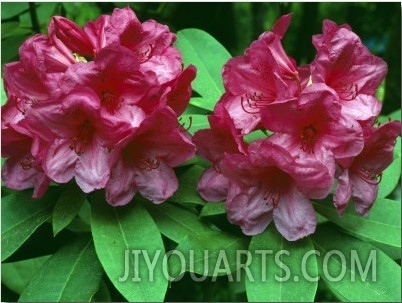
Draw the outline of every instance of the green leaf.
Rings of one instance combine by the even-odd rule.
[[[162,234],[177,243],[179,243],[189,235],[193,235],[196,236],[200,234],[207,233],[212,230],[208,226],[203,223],[197,215],[184,208],[167,203],[164,203],[159,205],[155,205],[151,203],[146,203],[145,205],[157,225],[158,228]]]
[[[169,198],[170,201],[174,201],[178,203],[191,203],[203,205],[205,204],[205,201],[202,199],[197,190],[197,186],[198,180],[200,176],[204,170],[204,168],[197,165],[191,165],[193,166],[188,166],[181,168],[177,170],[177,175],[180,185],[178,189],[171,198]]]
[[[7,47],[2,47],[1,50],[1,61],[3,65],[9,62],[16,61],[19,59],[19,49],[23,42],[27,39],[27,35],[14,35],[7,38],[1,40],[2,45],[7,45]]]
[[[75,183],[70,183],[65,189],[57,201],[53,211],[53,217],[52,221],[53,225],[53,231],[54,237],[62,230],[71,223],[76,216],[83,204],[84,204],[86,195]]]
[[[314,244],[316,248],[320,253],[319,262],[319,267],[320,275],[324,282],[333,290],[336,295],[349,301],[370,302],[384,301],[401,302],[401,296],[400,288],[401,282],[401,267],[384,253],[368,243],[347,235],[341,233],[337,231],[333,224],[328,223],[318,226],[316,231],[312,238]]]
[[[197,68],[197,76],[192,85],[193,89],[209,102],[202,105],[204,108],[212,110],[224,91],[223,83],[221,74],[223,66],[231,57],[230,53],[214,38],[204,31],[197,29],[183,29],[177,33],[177,40],[175,45],[182,53],[184,65],[194,64]]]
[[[398,137],[395,144],[394,153],[394,160],[388,168],[384,170],[380,184],[379,183],[378,196],[380,198],[387,197],[395,188],[399,183],[399,179],[401,175],[401,139],[402,138]]]
[[[98,292],[92,297],[91,302],[112,302],[112,299],[109,288],[104,280],[101,280]]]
[[[257,130],[250,133],[245,136],[244,137],[244,141],[248,143],[250,143],[258,139],[263,139],[267,138],[268,135],[263,131],[261,130]],[[267,131],[265,132],[269,133],[271,132]]]
[[[103,271],[95,253],[92,239],[88,236],[83,236],[73,242],[67,245],[62,248],[49,258],[37,273],[31,280],[20,296],[19,301],[26,302],[66,302],[73,301],[88,302],[98,290]]]
[[[32,199],[32,190],[26,190],[12,193],[4,197],[2,200],[1,210],[2,210],[1,216],[2,238],[2,255],[1,257],[2,261],[6,259],[14,253],[29,237],[42,224],[51,217],[52,211],[52,206],[54,202],[58,197],[57,190],[49,188],[44,197],[40,199]]]
[[[223,202],[210,202],[212,203],[207,203],[202,209],[201,214],[200,212],[200,217],[204,217],[216,215],[225,214],[226,212],[225,203]]]
[[[368,216],[364,217],[359,216],[354,209],[352,202],[350,204],[341,218],[336,212],[335,208],[330,200],[324,201],[314,201],[314,207],[318,212],[329,219],[334,223],[345,229],[349,233],[357,237],[363,238],[364,240],[369,239],[380,243],[387,244],[392,246],[401,247],[401,202],[381,198],[376,200]]]
[[[50,256],[44,256],[36,258],[29,259],[11,263],[1,263],[1,279],[4,284],[11,290],[18,294],[22,294],[21,293],[31,279],[37,272],[42,266],[45,262]]]
[[[21,26],[19,23],[20,22],[16,22],[12,21],[13,22],[8,22],[2,23],[2,39],[4,39],[12,36],[21,35],[30,35],[33,33],[32,32],[31,28]]]
[[[316,256],[311,253],[314,249],[311,239],[307,238],[293,242],[289,242],[278,233],[272,225],[265,232],[252,238],[249,247],[249,251],[252,258],[250,269],[251,274],[250,278],[246,279],[246,286],[247,296],[249,301],[266,302],[313,302],[317,290],[318,282],[318,272]]]
[[[187,271],[201,275],[205,278],[207,276],[211,276],[230,275],[230,281],[237,279],[232,275],[238,268],[237,252],[241,251],[245,252],[247,248],[247,239],[243,237],[236,237],[223,232],[213,230],[203,233],[187,235],[179,244],[175,249],[178,256],[171,256],[168,261],[170,276],[175,278],[179,277]]]
[[[1,5],[1,19],[8,19],[17,16],[25,11],[29,10],[29,6],[28,3],[24,2],[6,3],[2,2]]]
[[[210,113],[214,110],[215,105],[217,101],[218,100],[209,100],[205,98],[199,97],[193,97],[192,99],[191,97],[189,104],[196,106],[196,107],[208,110]]]
[[[167,289],[168,281],[163,275],[162,262],[162,258],[165,254],[164,246],[161,235],[151,217],[139,201],[135,199],[128,205],[124,207],[113,207],[108,205],[102,193],[95,196],[92,203],[91,220],[91,226],[97,255],[111,281],[120,293],[129,301],[163,301]],[[156,258],[155,271],[148,271],[149,266],[145,263],[145,256],[138,253],[146,254],[152,262]]]
[[[7,100],[7,96],[5,91],[4,89],[4,85],[3,78],[0,78],[1,84],[1,105],[4,105],[5,104]],[[2,164],[3,166],[3,161]]]
[[[366,241],[369,243],[374,246],[378,248],[388,255],[391,259],[396,260],[401,259],[401,248],[399,247],[392,246],[377,242],[371,241]]]
[[[179,121],[181,123],[185,123],[184,126],[186,129],[189,125],[190,118],[192,120],[191,125],[188,131],[192,136],[197,131],[201,129],[205,129],[211,127],[209,126],[208,117],[205,115],[191,114],[184,114],[180,116]]]

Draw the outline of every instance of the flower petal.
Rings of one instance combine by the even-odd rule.
[[[316,226],[316,217],[314,209],[309,200],[305,197],[295,188],[282,197],[278,204],[278,206],[273,212],[273,219],[278,230],[288,241],[294,241],[314,233]]]
[[[50,146],[43,163],[43,168],[45,172],[50,178],[56,182],[61,183],[66,183],[73,178],[74,175],[75,165],[78,158],[77,154],[72,150],[70,148],[70,143],[68,140],[60,139],[56,139],[51,146]]]
[[[160,162],[158,167],[150,170],[144,169],[136,170],[135,175],[135,183],[139,191],[144,198],[148,199],[154,203],[161,203],[163,202],[174,194],[178,187],[178,181],[174,171],[171,167],[163,162]]]
[[[338,178],[337,186],[334,195],[334,201],[333,201],[339,215],[342,216],[347,206],[352,194],[352,186],[351,181],[349,175],[349,170],[345,169]]]
[[[202,198],[209,202],[217,202],[226,200],[228,192],[229,184],[229,180],[225,176],[220,173],[216,172],[213,167],[209,167],[204,171],[199,180],[197,185],[197,189],[200,194]]]
[[[229,221],[233,224],[241,225],[240,226],[244,234],[249,235],[256,235],[262,233],[272,220],[272,204],[266,204],[263,197],[265,192],[261,188],[255,187],[251,187],[246,190],[245,189],[241,190],[239,194],[234,195],[229,192],[233,191],[238,192],[237,185],[232,185],[229,190],[228,199],[225,204],[227,211]]]
[[[95,141],[93,144],[88,146],[87,147],[82,155],[80,156],[75,168],[75,174],[76,182],[85,193],[88,193],[98,189],[104,188],[108,180],[110,173],[110,154],[106,148],[98,146]]]
[[[355,204],[355,208],[358,214],[362,216],[367,216],[373,204],[377,197],[378,191],[378,185],[376,184],[370,183],[365,180],[357,175],[353,174],[350,177],[352,184],[352,199]]]
[[[119,206],[128,204],[132,199],[136,192],[135,180],[134,180],[136,168],[129,166],[120,158],[115,164],[111,173],[111,175],[105,187],[106,199],[108,203],[114,206]]]

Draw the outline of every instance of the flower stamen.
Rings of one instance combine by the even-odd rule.
[[[70,146],[70,149],[75,151],[78,156],[81,156],[84,152],[86,148],[86,147],[92,140],[93,133],[94,129],[90,122],[86,119],[79,128],[78,133],[78,135],[72,138],[72,142]]]
[[[357,175],[364,181],[369,184],[373,185],[377,185],[381,182],[383,173],[382,172],[376,173],[370,171],[363,168],[358,168],[354,170]]]
[[[135,52],[140,62],[140,63],[144,63],[148,61],[152,56],[153,54],[154,46],[151,44],[149,44],[149,45],[146,49],[142,51],[139,49],[138,48]]]
[[[308,125],[309,126],[304,127],[303,131],[301,134],[301,136],[302,144],[300,148],[305,152],[310,153],[314,153],[314,147],[316,140],[317,132],[315,128],[312,124]]]
[[[355,99],[358,93],[358,88],[357,84],[353,83],[348,83],[343,81],[339,81],[337,85],[334,88],[338,94],[341,100],[346,101],[351,101]]]
[[[24,170],[28,170],[32,168],[34,165],[34,160],[35,160],[33,156],[32,155],[28,155],[26,156],[25,156],[23,160],[20,163],[22,167]]]
[[[179,117],[178,120],[179,127],[181,132],[185,132],[189,131],[190,127],[191,129],[192,123],[192,116],[188,116],[189,124],[186,128],[186,122],[181,122],[183,117]]]
[[[139,168],[142,170],[150,171],[150,170],[158,168],[160,164],[160,160],[159,157],[145,157],[141,159],[140,162]]]
[[[267,205],[272,204],[274,209],[276,209],[277,208],[281,198],[281,194],[279,192],[275,193],[270,191],[268,191],[264,194],[263,199],[265,202],[266,200],[265,204]]]

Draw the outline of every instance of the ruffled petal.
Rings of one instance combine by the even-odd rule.
[[[225,204],[227,211],[229,221],[233,224],[241,225],[240,226],[244,234],[252,236],[262,233],[272,220],[272,204],[266,204],[263,197],[264,195],[264,191],[256,187],[251,187],[247,189],[238,190],[237,185],[232,185],[229,190],[229,195]],[[239,194],[233,195],[232,191]]]
[[[334,201],[333,201],[339,215],[342,216],[345,210],[352,195],[352,186],[349,175],[349,170],[345,169],[340,175],[338,178],[337,186],[334,195]]]
[[[162,203],[174,194],[178,187],[178,181],[174,171],[171,167],[163,162],[160,162],[158,167],[150,170],[144,169],[140,169],[135,171],[135,184],[142,196],[147,199],[155,203]]]
[[[61,183],[66,183],[71,180],[74,176],[75,165],[78,159],[78,155],[74,151],[70,149],[70,142],[66,140],[62,139],[56,139],[51,146],[50,146],[43,163],[43,168],[45,172],[50,178],[56,182]]]
[[[355,204],[355,208],[358,214],[362,216],[367,216],[373,204],[377,197],[378,191],[378,185],[367,181],[357,175],[353,174],[350,177],[352,184],[352,199]]]
[[[209,167],[204,171],[199,180],[197,185],[197,189],[203,199],[209,202],[217,202],[226,200],[228,192],[229,184],[229,180],[225,176],[220,173],[216,172],[213,167]]]
[[[229,194],[228,199],[225,204],[227,211],[229,221],[233,224],[236,224],[240,226],[244,234],[249,235],[256,235],[262,233],[272,220],[272,212],[273,208],[272,204],[266,204],[264,198],[264,192],[261,188],[253,187],[247,189],[242,189],[239,194],[235,195],[230,193],[232,191],[238,192],[237,185],[232,185],[229,190]]]
[[[111,173],[111,175],[105,187],[106,199],[108,203],[114,206],[119,206],[128,204],[132,199],[136,193],[135,178],[135,171],[137,168],[132,167],[124,163],[123,159],[119,159],[115,164]]]
[[[110,173],[110,154],[107,148],[97,146],[94,141],[94,144],[85,149],[84,153],[80,156],[75,168],[75,175],[76,181],[80,188],[86,193],[88,193],[98,189],[104,188],[108,180]]]
[[[295,188],[282,197],[278,204],[278,206],[273,212],[273,218],[278,231],[289,241],[294,241],[314,233],[316,226],[316,217],[314,209],[310,201],[305,197]]]

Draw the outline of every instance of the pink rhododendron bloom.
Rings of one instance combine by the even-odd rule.
[[[213,163],[211,167],[207,168],[201,176],[197,186],[198,191],[203,198],[210,202],[222,201],[226,199],[229,186],[229,180],[221,174],[220,167],[220,162],[226,153],[233,154],[246,153],[247,147],[224,106],[221,102],[215,107],[214,114],[208,117],[211,128],[197,131],[194,135],[193,141],[197,146],[197,154]]]
[[[127,162],[117,160],[119,152],[127,145],[130,152],[139,159],[136,163],[142,167],[149,168],[157,162],[159,169],[145,169],[148,173],[135,172],[135,183],[124,191],[138,191],[156,202],[162,202],[177,189],[177,180],[171,167],[178,165],[194,154],[194,146],[189,141],[177,121],[177,116],[184,112],[192,93],[191,82],[195,78],[196,70],[193,65],[184,69],[180,52],[172,45],[177,37],[167,27],[152,20],[141,23],[131,8],[115,9],[111,16],[102,15],[94,21],[87,22],[83,28],[63,17],[53,17],[48,27],[48,35],[36,35],[24,42],[20,49],[20,61],[6,64],[4,70],[4,84],[8,100],[3,108],[2,133],[6,140],[3,145],[5,151],[13,147],[19,152],[14,154],[4,152],[4,156],[9,157],[2,173],[4,182],[14,188],[25,188],[35,185],[35,198],[44,193],[50,181],[65,183],[73,178],[85,193],[108,186],[108,192],[115,205],[127,204],[129,200],[120,200],[115,193],[119,190],[111,188],[110,184],[125,183],[124,175],[114,174],[113,179],[109,182],[113,165]],[[168,188],[152,191],[150,180],[157,174],[170,182]],[[137,155],[129,141],[133,138],[145,146],[141,155]],[[178,140],[176,149],[187,148],[181,155],[166,155],[170,146],[175,146],[174,140]],[[143,153],[155,153],[159,148],[164,150],[161,154],[144,157]],[[158,126],[164,125],[171,134],[167,135]],[[144,132],[151,136],[145,140]],[[163,124],[155,116],[159,118],[163,117]],[[133,160],[127,166],[132,167]]]
[[[30,123],[30,130],[50,143],[49,147],[43,162],[43,168],[47,175],[53,180],[60,183],[66,183],[75,176],[77,183],[85,193],[104,187],[110,174],[110,148],[131,131],[131,126],[128,122],[110,118],[101,114],[101,105],[97,94],[89,88],[80,88],[67,95],[60,105],[39,104],[31,110],[31,114],[26,118]]]
[[[226,155],[222,162],[222,171],[232,182],[229,189],[228,198],[225,204],[227,209],[229,221],[241,226],[243,232],[248,235],[255,235],[263,232],[272,219],[280,232],[288,241],[294,241],[315,232],[316,219],[314,210],[308,198],[324,198],[328,193],[332,185],[333,180],[325,166],[317,161],[308,160],[298,161],[285,149],[265,139],[250,143],[247,155]]]
[[[317,50],[317,54],[315,59],[311,64],[311,75],[313,83],[325,83],[336,91],[339,97],[340,102],[348,113],[358,120],[364,120],[376,117],[380,112],[381,108],[381,104],[375,97],[375,93],[379,85],[384,78],[387,72],[387,65],[382,59],[373,55],[363,44],[358,36],[352,31],[348,25],[337,26],[335,23],[329,20],[325,20],[323,24],[323,34],[319,35],[313,36],[313,42]]]
[[[340,173],[338,177],[338,184],[334,196],[334,203],[339,214],[343,214],[351,197],[353,199],[357,213],[363,216],[367,215],[377,197],[378,187],[378,183],[380,182],[382,173],[393,161],[393,151],[397,137],[401,135],[401,125],[400,121],[394,121],[382,125],[378,128],[370,127],[365,128],[365,143],[364,148],[358,156],[350,159],[340,159],[339,163]]]
[[[8,157],[3,166],[1,175],[4,183],[7,187],[17,190],[21,190],[34,187],[33,198],[40,198],[45,192],[50,184],[50,180],[44,172],[41,165],[44,154],[43,142],[32,136],[23,124],[23,122],[15,123],[9,123],[8,119],[13,118],[14,114],[10,113],[10,109],[3,108],[2,113],[2,123],[1,138],[2,157]]]
[[[223,69],[223,78],[226,92],[218,102],[223,103],[234,121],[237,128],[242,129],[243,134],[249,133],[260,126],[260,110],[269,104],[294,99],[300,89],[300,85],[297,68],[292,59],[286,56],[281,44],[281,40],[290,22],[291,15],[287,15],[280,18],[274,26],[272,30],[264,33],[245,51],[245,55],[232,58],[225,65]]]
[[[307,157],[312,157],[327,165],[330,171],[334,171],[335,166],[334,157],[348,157],[355,156],[360,153],[363,147],[363,133],[359,124],[353,119],[343,113],[342,108],[338,101],[338,97],[334,91],[323,84],[312,84],[305,88],[302,92],[297,102],[292,101],[280,103],[274,103],[267,106],[262,113],[262,119],[264,126],[271,130],[276,132],[270,139],[290,151],[294,156]]]
[[[122,140],[117,144],[112,152],[113,162],[113,167],[110,178],[106,186],[106,198],[109,203],[113,205],[125,205],[131,200],[138,189],[142,196],[156,203],[160,203],[171,197],[178,187],[178,181],[175,175],[173,168],[190,158],[195,154],[195,147],[186,137],[178,126],[177,117],[171,108],[165,107],[155,111],[145,120],[138,127],[134,132]]]

